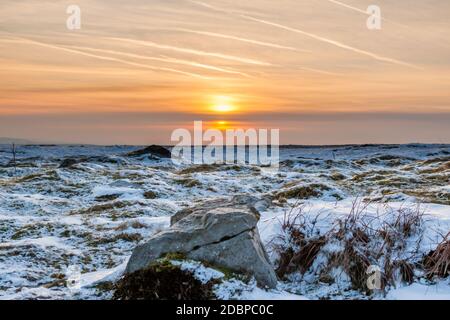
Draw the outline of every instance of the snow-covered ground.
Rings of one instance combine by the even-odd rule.
[[[205,166],[195,169],[176,166],[169,160],[125,157],[125,153],[138,148],[126,146],[101,147],[95,146],[18,146],[16,169],[12,164],[10,146],[0,144],[0,299],[99,299],[111,297],[105,283],[118,279],[135,245],[168,226],[170,217],[178,210],[204,200],[241,194],[248,194],[275,199],[272,206],[262,213],[258,230],[275,265],[279,256],[273,248],[275,238],[283,233],[282,223],[292,206],[302,210],[307,218],[316,223],[314,232],[325,233],[334,227],[338,219],[349,215],[356,199],[370,203],[365,209],[365,217],[392,217],[399,209],[413,207],[420,202],[420,210],[424,212],[424,220],[419,233],[406,242],[412,247],[401,252],[411,252],[413,245],[417,254],[425,254],[434,249],[450,229],[450,145],[412,145],[341,146],[315,147],[284,147],[280,150],[281,164],[277,173],[262,167],[243,165]],[[411,284],[397,283],[384,292],[368,296],[350,289],[345,279],[338,274],[332,284],[319,281],[312,270],[302,274],[293,274],[279,283],[277,290],[267,291],[237,280],[226,281],[216,289],[218,297],[226,299],[344,299],[348,298],[375,299],[450,299],[450,279],[425,280],[416,274],[417,281]],[[71,290],[65,283],[69,266],[80,268],[82,290]],[[71,168],[58,168],[64,158],[81,158],[85,159]],[[201,277],[214,272],[197,268]],[[308,191],[299,199],[292,197],[303,190]],[[321,261],[319,256],[312,269]]]

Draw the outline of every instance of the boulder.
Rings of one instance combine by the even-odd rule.
[[[151,145],[151,146],[141,149],[137,150],[127,153],[127,156],[134,157],[142,156],[147,155],[151,155],[156,156],[160,158],[171,158],[171,151],[164,147],[156,145]]]
[[[230,199],[221,199],[204,202],[190,209],[180,211],[172,217],[170,228],[155,235],[147,242],[135,248],[126,268],[126,273],[131,273],[145,268],[159,258],[169,253],[181,253],[189,259],[207,262],[214,266],[225,268],[235,272],[254,276],[258,284],[263,287],[276,288],[277,278],[260,238],[257,223],[260,215],[253,205],[260,199],[246,196],[241,196]]]
[[[63,160],[60,165],[59,168],[71,168],[75,165],[84,161],[86,160],[84,159],[67,158]]]
[[[204,213],[209,210],[220,207],[223,208],[230,208],[246,210],[250,210],[259,217],[259,211],[263,211],[269,207],[271,202],[269,199],[262,199],[257,197],[246,195],[237,195],[230,198],[226,198],[211,200],[200,204],[193,208],[189,208],[181,210],[176,213],[172,216],[170,221],[171,225],[175,224],[176,222],[189,215],[195,211],[197,214]]]

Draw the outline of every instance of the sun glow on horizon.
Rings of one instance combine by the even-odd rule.
[[[235,129],[236,123],[224,120],[216,120],[214,121],[208,121],[204,123],[205,129],[206,130],[215,130],[224,131],[228,129]]]

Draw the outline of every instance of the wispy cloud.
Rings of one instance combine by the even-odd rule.
[[[329,2],[348,9],[361,13],[361,14],[370,15],[368,12],[357,7],[344,3],[340,1],[334,0],[325,0]],[[387,19],[382,16],[381,15],[381,20],[404,28],[410,28],[410,27],[401,23]]]
[[[318,73],[328,75],[335,75],[340,76],[344,75],[342,73],[332,72],[322,70],[314,68],[298,66],[297,68],[303,70]]]
[[[78,50],[72,49],[57,45],[50,44],[46,43],[25,38],[18,37],[14,37],[14,39],[21,43],[35,45],[52,49],[64,51],[75,54],[89,57],[102,60],[115,62],[141,68],[149,69],[155,71],[162,71],[181,74],[192,77],[206,79],[210,79],[210,77],[203,75],[198,74],[171,68],[152,66],[116,58],[107,56],[99,55],[94,54]],[[1,42],[4,39],[0,39]]]
[[[331,45],[356,53],[367,56],[376,60],[404,66],[416,69],[421,69],[419,67],[410,63],[387,57],[379,55],[375,53],[360,49],[343,43],[338,41],[334,40],[321,36],[296,28],[290,27],[285,25],[262,19],[258,18],[245,14],[240,14],[208,4],[199,1],[189,0],[189,2],[217,11],[238,16],[247,20],[259,23],[281,29],[300,34]]]
[[[284,50],[288,50],[298,52],[312,52],[305,49],[300,49],[292,47],[266,42],[255,40],[244,38],[217,33],[202,31],[180,28],[168,29],[170,30],[180,31],[195,34],[227,39],[239,41],[256,45],[277,49]],[[313,68],[301,67],[298,68],[308,71],[313,72],[330,75],[337,75],[339,74],[326,71]]]
[[[298,29],[276,23],[252,17],[251,16],[241,15],[241,17],[257,22],[275,27],[297,33],[301,34],[320,41],[357,53],[368,56],[374,59],[379,61],[392,63],[417,69],[421,69],[419,67],[409,63],[395,59],[383,56],[364,50],[356,48],[352,46],[347,45],[341,42],[330,39],[311,33]]]
[[[182,28],[174,28],[168,30],[172,30],[184,32],[201,35],[220,38],[234,40],[251,44],[278,49],[294,51],[299,52],[312,52],[305,49],[301,49],[289,46],[281,45],[269,42],[260,41],[251,39],[234,36],[225,34],[203,31],[194,30]]]
[[[101,74],[106,75],[113,75],[122,74],[125,72],[122,70],[109,70],[89,69],[81,67],[55,67],[47,65],[38,66],[31,64],[25,64],[19,63],[21,64],[7,65],[2,65],[2,70],[5,71],[23,72],[24,70],[32,72],[37,72],[41,73],[44,72],[78,74],[97,75]],[[130,70],[130,75],[136,72]],[[52,89],[53,91],[58,90],[56,89]]]
[[[273,66],[273,64],[266,62],[258,60],[247,58],[229,55],[213,52],[203,51],[194,49],[177,47],[175,46],[160,44],[154,42],[148,41],[139,40],[124,38],[110,37],[106,39],[108,39],[130,43],[138,45],[152,47],[160,49],[169,50],[189,54],[201,56],[206,56],[218,58],[237,62],[247,64],[263,66]]]
[[[141,55],[119,51],[95,48],[80,46],[72,46],[71,44],[70,48],[74,48],[76,49],[92,51],[124,56],[126,57],[139,59],[156,61],[169,63],[178,64],[210,70],[230,74],[235,74],[247,77],[251,77],[248,74],[238,71],[226,68],[218,67],[206,64],[199,63],[191,61],[173,58],[153,57],[151,56]]]
[[[367,12],[366,11],[350,5],[343,3],[339,1],[333,0],[325,0],[327,1],[338,5],[352,10],[358,12],[365,14],[367,14]]]

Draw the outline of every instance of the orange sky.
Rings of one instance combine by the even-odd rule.
[[[378,1],[384,19],[381,30],[368,30],[366,9],[372,0],[251,0],[247,1],[203,0],[131,0],[23,1],[3,0],[0,6],[0,137],[24,138],[44,142],[60,142],[112,144],[168,143],[172,129],[192,126],[192,120],[202,120],[214,126],[280,128],[281,142],[304,144],[428,142],[450,142],[450,28],[450,3],[446,1],[420,1],[416,0]],[[81,9],[81,30],[66,29],[66,6],[76,3]]]

